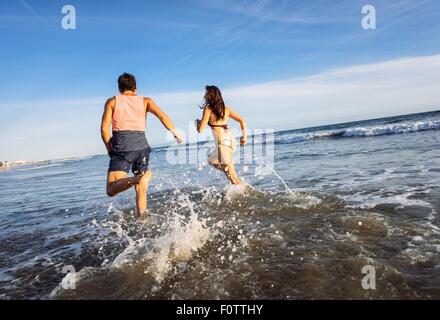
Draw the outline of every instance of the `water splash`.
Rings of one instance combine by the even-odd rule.
[[[300,193],[289,188],[289,187],[284,179],[277,173],[275,169],[266,163],[263,163],[263,166],[267,168],[280,180],[289,196],[298,202],[297,206],[303,209],[307,209],[311,207],[319,205],[322,201],[322,200],[317,197],[314,196],[309,193]]]
[[[187,194],[182,191],[169,181],[177,197],[167,201],[171,204],[171,210],[166,212],[166,217],[154,213],[145,221],[133,220],[111,204],[107,207],[108,213],[112,214],[109,219],[99,222],[94,219],[91,224],[101,232],[107,230],[115,234],[120,243],[126,242],[125,248],[112,261],[104,262],[100,267],[85,267],[76,273],[76,278],[79,282],[94,278],[103,273],[109,277],[114,272],[123,273],[129,273],[140,268],[146,276],[154,280],[155,285],[147,290],[154,292],[172,271],[174,264],[190,260],[195,252],[202,248],[211,236],[211,231],[206,223],[206,219],[200,219],[194,208],[194,205]],[[51,297],[63,296],[66,292],[62,287],[64,278],[60,283],[51,293]],[[185,215],[185,210],[189,210],[189,215]]]
[[[275,169],[270,166],[266,163],[263,163],[263,166],[268,168],[281,182],[284,186],[286,191],[291,194],[295,194],[288,186],[285,180],[277,173]]]

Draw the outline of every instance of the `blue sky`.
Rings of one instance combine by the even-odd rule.
[[[247,118],[251,128],[287,129],[391,115],[439,109],[440,97],[433,84],[438,83],[440,44],[440,2],[436,0],[357,1],[207,0],[164,1],[72,1],[8,0],[0,3],[0,33],[3,44],[0,49],[0,68],[1,72],[0,101],[0,160],[33,160],[105,153],[99,134],[100,118],[105,100],[116,93],[116,77],[124,71],[136,74],[140,94],[153,97],[173,119],[178,127],[186,132],[189,122],[201,113],[196,107],[201,101],[205,84],[215,84],[223,89],[226,102]],[[366,31],[361,28],[361,7],[366,4],[375,5],[377,12],[377,29]],[[61,7],[72,4],[77,10],[77,30],[62,30],[61,25]],[[148,137],[152,145],[165,142],[165,133],[156,120],[150,118]]]

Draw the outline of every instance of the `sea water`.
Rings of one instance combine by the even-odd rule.
[[[150,218],[144,221],[134,220],[135,195],[130,191],[113,198],[106,197],[105,186],[108,157],[102,156],[21,164],[0,173],[0,298],[77,299],[329,299],[440,298],[440,130],[440,112],[427,113],[275,133],[275,161],[273,167],[260,163],[237,165],[237,171],[249,186],[231,187],[222,173],[203,165],[189,164],[173,165],[166,163],[166,147],[152,150],[150,166],[154,173],[149,192]],[[376,290],[366,290],[362,285],[363,267],[369,265],[376,271]],[[75,269],[74,290],[66,273],[66,267]]]

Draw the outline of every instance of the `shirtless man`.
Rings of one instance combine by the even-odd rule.
[[[172,121],[155,103],[151,98],[138,96],[135,77],[130,74],[124,73],[118,79],[118,83],[120,95],[107,99],[101,125],[101,135],[108,152],[110,159],[107,181],[107,195],[112,197],[134,186],[136,192],[137,218],[144,219],[147,214],[147,196],[148,184],[152,177],[152,172],[148,170],[150,147],[145,136],[147,112],[153,113],[174,136],[178,143],[183,143],[183,138],[176,130]],[[127,177],[130,170],[134,173],[134,177]]]

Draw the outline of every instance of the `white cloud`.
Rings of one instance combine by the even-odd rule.
[[[258,20],[262,21],[277,22],[292,24],[303,24],[328,22],[330,20],[315,17],[311,15],[311,12],[316,11],[317,7],[322,3],[312,3],[309,1],[290,2],[283,1],[261,0],[242,1],[232,0],[214,0],[209,1],[199,1],[200,5],[207,6],[214,9],[236,14]]]
[[[440,93],[437,86],[440,81],[440,55],[406,58],[371,64],[362,65],[332,70],[304,78],[296,78],[280,81],[269,82],[233,88],[224,88],[223,93],[226,102],[243,114],[249,119],[250,126],[259,127],[271,126],[270,127],[286,129],[322,124],[401,114],[406,113],[428,111],[440,106]],[[164,106],[177,106],[185,110],[182,115],[188,115],[188,111],[191,106],[197,106],[203,94],[202,90],[198,92],[186,92],[162,95],[157,97]]]

